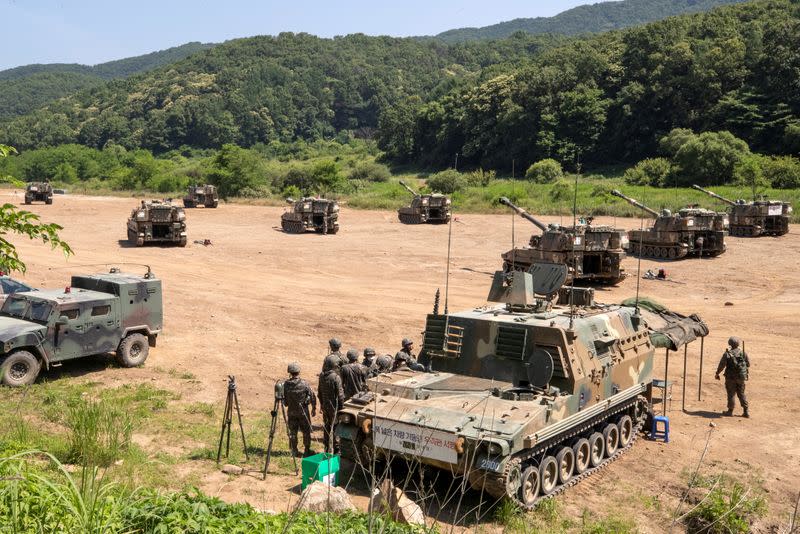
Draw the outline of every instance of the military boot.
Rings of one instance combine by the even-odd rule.
[[[732,416],[733,414],[733,410],[731,409],[729,409],[723,412],[724,417],[725,416]]]
[[[743,413],[743,417],[746,418],[750,418],[748,409],[744,409]]]

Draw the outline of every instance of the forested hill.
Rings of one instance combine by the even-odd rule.
[[[521,18],[484,27],[454,29],[438,34],[435,38],[449,43],[453,43],[483,39],[503,39],[519,31],[531,34],[548,34],[575,35],[585,33],[596,33],[639,25],[677,15],[707,11],[718,6],[742,2],[746,0],[621,0],[579,6],[552,17]]]
[[[0,71],[0,120],[26,114],[55,100],[81,90],[100,85],[109,80],[126,77],[153,69],[160,66],[178,61],[194,53],[210,48],[215,45],[193,42],[176,47],[139,56],[112,61],[92,66],[77,64],[33,64]]]

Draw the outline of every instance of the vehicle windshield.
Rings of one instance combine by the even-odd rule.
[[[51,303],[42,300],[11,296],[4,303],[0,313],[9,316],[42,323],[47,322],[52,311],[52,307]]]

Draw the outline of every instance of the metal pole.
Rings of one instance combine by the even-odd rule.
[[[684,344],[684,358],[683,369],[682,400],[682,411],[686,412],[685,411],[686,386],[686,378],[687,362],[688,344]]]
[[[700,352],[699,375],[698,389],[697,400],[701,401],[702,382],[703,374],[703,367],[704,345],[704,337],[700,337],[701,347]]]
[[[663,403],[663,415],[666,416],[667,412],[667,400],[668,378],[669,360],[669,356],[670,350],[666,348],[665,359],[664,387],[662,399]]]

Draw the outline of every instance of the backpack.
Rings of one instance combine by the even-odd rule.
[[[732,362],[737,374],[737,378],[746,379],[748,378],[748,371],[747,360],[744,352],[740,350],[734,351],[729,351],[729,357]]]

